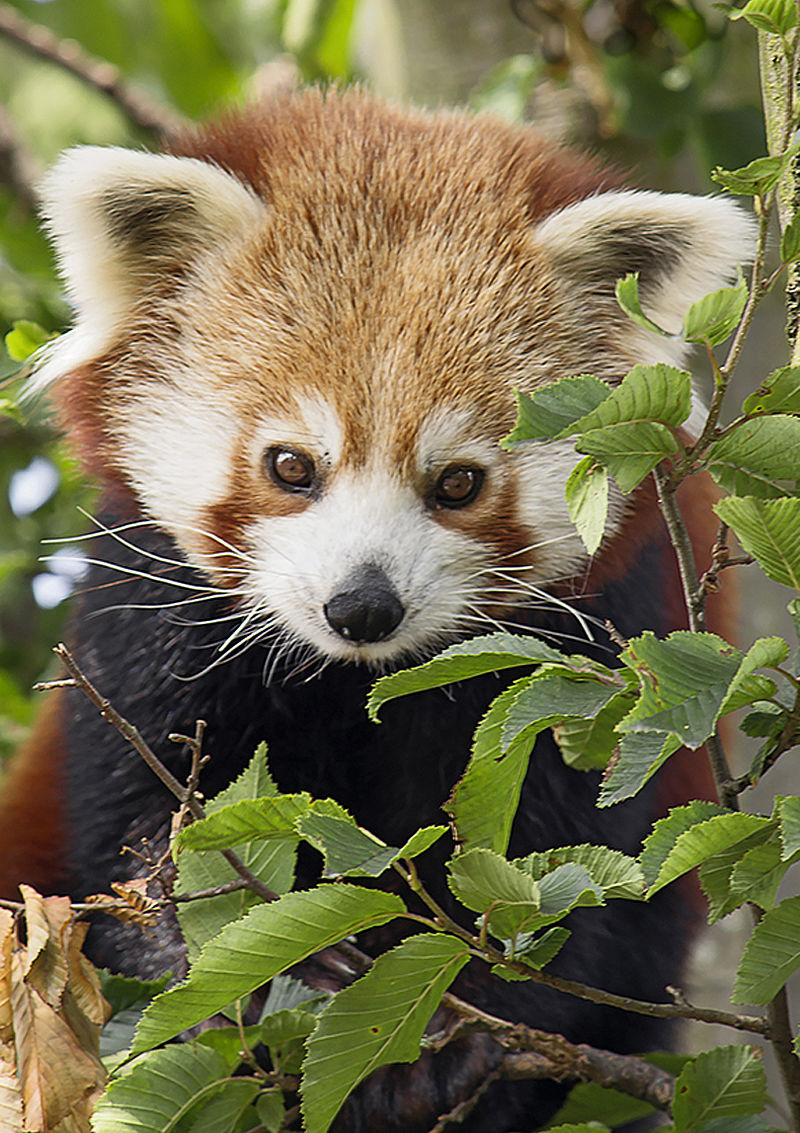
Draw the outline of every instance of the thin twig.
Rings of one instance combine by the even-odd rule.
[[[177,780],[144,740],[136,727],[119,714],[107,699],[102,696],[82,671],[66,645],[60,643],[53,651],[61,658],[69,672],[76,688],[82,692],[97,707],[104,719],[112,725],[135,749],[150,769],[182,805],[185,800],[188,811],[196,821],[205,817],[205,812],[195,798],[187,796],[186,788]],[[276,900],[278,895],[261,881],[232,850],[224,849],[219,851],[239,876],[248,882],[249,889],[268,901]]]
[[[0,4],[0,36],[24,50],[65,70],[113,100],[133,123],[143,130],[168,137],[178,132],[185,126],[185,122],[178,113],[158,103],[137,86],[126,79],[121,71],[111,63],[91,55],[72,39],[59,39],[50,29],[28,20],[8,4]]]

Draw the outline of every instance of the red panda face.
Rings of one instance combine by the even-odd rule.
[[[249,632],[335,658],[378,665],[428,652],[455,634],[484,631],[586,568],[585,555],[567,515],[563,485],[577,458],[567,443],[506,453],[496,444],[514,423],[514,391],[580,372],[618,381],[635,361],[681,361],[682,343],[654,336],[626,321],[612,299],[615,278],[637,269],[648,314],[672,331],[691,302],[729,280],[751,243],[749,221],[728,202],[609,190],[602,171],[527,134],[485,119],[397,111],[355,94],[324,97],[311,91],[239,122],[240,146],[232,149],[235,127],[192,140],[179,157],[90,149],[72,151],[56,166],[45,187],[49,221],[78,313],[77,327],[56,344],[37,382],[60,381],[65,417],[92,468],[133,495],[140,512],[171,534],[188,559],[240,603]],[[619,493],[611,503],[608,535],[619,525],[627,505]]]

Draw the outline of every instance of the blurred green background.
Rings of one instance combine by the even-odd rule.
[[[460,102],[516,120],[529,119],[549,134],[603,153],[613,162],[632,169],[635,182],[647,187],[708,192],[712,166],[738,167],[764,151],[754,33],[743,21],[732,24],[711,2],[610,0],[515,0],[152,0],[22,0],[0,4],[0,327],[4,335],[17,320],[32,320],[51,332],[63,330],[70,316],[37,222],[34,187],[39,174],[63,147],[78,143],[156,145],[158,134],[143,119],[199,118],[232,101],[246,100],[298,82],[360,82],[385,96],[435,106]],[[24,416],[12,406],[20,384],[20,365],[3,350],[0,360],[0,478],[0,758],[24,735],[32,714],[30,685],[50,669],[50,649],[62,631],[69,603],[60,600],[73,584],[69,561],[54,570],[41,562],[42,540],[71,538],[87,528],[79,507],[91,508],[91,496],[55,431],[44,402],[25,406]],[[125,108],[143,99],[147,114]]]

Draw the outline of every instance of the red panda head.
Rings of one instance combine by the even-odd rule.
[[[496,443],[514,424],[514,392],[583,372],[618,381],[635,362],[682,361],[683,343],[642,330],[624,317],[613,299],[616,278],[638,270],[644,308],[657,323],[676,333],[688,304],[730,281],[751,248],[750,220],[726,200],[619,190],[606,171],[523,130],[457,113],[428,114],[391,108],[359,94],[306,92],[233,118],[188,139],[169,156],[94,147],[71,151],[55,166],[44,186],[46,215],[77,315],[75,328],[59,339],[34,383],[58,381],[64,416],[91,469],[132,496],[140,513],[172,535],[188,560],[240,600],[253,627],[331,657],[377,664],[428,650],[455,633],[476,631],[586,566],[585,553],[567,515],[563,485],[576,458],[568,443],[504,451]],[[617,493],[610,508],[609,537],[623,520],[627,502]]]

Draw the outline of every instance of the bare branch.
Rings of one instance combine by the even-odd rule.
[[[49,29],[26,19],[8,4],[0,4],[0,36],[31,54],[58,66],[112,99],[135,125],[146,131],[170,137],[186,125],[180,115],[157,102],[125,77],[117,67],[106,61],[92,56],[73,40],[61,40]]]

